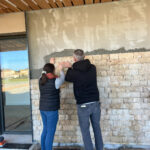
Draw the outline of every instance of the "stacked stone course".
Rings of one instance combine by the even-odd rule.
[[[150,145],[150,52],[135,52],[131,53],[108,54],[98,55],[90,55],[85,57],[90,59],[91,63],[95,64],[97,68],[97,79],[98,87],[100,92],[101,110],[101,126],[104,142],[106,144],[119,144]],[[55,143],[74,144],[82,144],[82,140],[80,130],[78,123],[77,113],[75,101],[73,93],[73,86],[69,83],[65,83],[61,88],[61,108],[59,112],[59,121],[55,137]],[[38,79],[31,79],[31,94],[32,104],[33,126],[33,130],[34,140],[40,141],[40,136],[42,129],[42,124],[38,107],[39,103],[39,96]],[[56,59],[56,67],[59,62],[68,60],[72,60],[72,57],[60,57]]]

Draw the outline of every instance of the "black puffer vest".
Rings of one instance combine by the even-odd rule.
[[[39,109],[42,111],[54,111],[59,109],[60,107],[60,96],[59,94],[60,90],[55,88],[55,80],[57,79],[48,79],[48,80],[44,85],[40,85],[39,83],[40,93],[40,104]]]

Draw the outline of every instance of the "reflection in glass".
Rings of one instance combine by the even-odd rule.
[[[0,57],[2,85],[2,94],[4,113],[5,131],[31,131],[31,119],[30,104],[29,83],[29,74],[28,55],[28,51],[26,48],[26,39],[24,38],[20,38],[22,39],[2,40],[0,42]]]

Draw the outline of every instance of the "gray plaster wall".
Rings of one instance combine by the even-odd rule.
[[[28,32],[30,61],[31,73],[31,78],[38,78],[40,74],[40,68],[48,61],[49,57],[54,56],[65,56],[72,55],[73,50],[78,48],[82,49],[89,54],[108,53],[118,52],[141,51],[146,51],[150,49],[150,0],[123,0],[116,2],[112,2],[83,6],[62,8],[32,11],[26,13],[27,31]]]

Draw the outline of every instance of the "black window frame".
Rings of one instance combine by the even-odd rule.
[[[0,72],[0,133],[1,135],[4,131],[4,122],[3,109],[2,96],[2,89],[1,76],[1,70]]]

